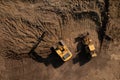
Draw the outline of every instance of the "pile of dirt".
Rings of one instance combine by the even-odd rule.
[[[100,16],[102,11],[99,8],[100,3],[93,1],[88,3],[87,1],[67,1],[63,4],[61,0],[59,3],[59,5],[56,5],[57,3],[50,1],[48,5],[47,3],[49,2],[45,2],[43,5],[39,5],[39,3],[32,3],[16,1],[16,2],[11,1],[7,2],[1,1],[1,31],[3,39],[1,39],[8,42],[6,43],[4,43],[5,47],[8,47],[6,53],[7,51],[7,56],[11,55],[11,57],[17,55],[18,53],[18,56],[22,54],[27,54],[34,45],[35,44],[36,44],[38,39],[41,35],[43,32],[47,32],[47,34],[45,37],[45,42],[41,42],[37,49],[37,53],[50,53],[50,52],[49,48],[53,46],[55,42],[56,42],[61,39],[69,39],[71,44],[72,44],[71,41],[80,34],[86,32],[92,33],[90,34],[93,35],[91,36],[96,35],[97,38],[98,33],[97,33],[100,27],[101,23],[101,18]],[[92,34],[93,33],[91,30],[95,31],[96,34]],[[85,25],[83,24],[87,22],[89,24]],[[99,43],[96,37],[97,44]],[[90,25],[95,25],[93,26],[88,26]],[[84,5],[82,4],[87,3]],[[78,30],[81,29],[81,31]],[[84,6],[86,7],[81,7]],[[78,25],[81,24],[83,25]],[[72,34],[73,32],[73,36]]]
[[[0,66],[1,64],[0,71],[0,79],[3,80],[59,80],[63,79],[68,80],[74,80],[78,79],[87,80],[120,80],[120,69],[119,71],[120,63],[120,57],[119,53],[120,49],[120,26],[119,28],[120,20],[120,0],[114,0],[116,1],[111,0],[105,1],[107,0],[15,0],[17,1],[11,0],[12,1],[6,0],[1,0],[0,3]],[[81,46],[79,38],[80,35],[89,31],[90,36],[93,41],[95,45],[98,57],[90,60],[85,60],[85,56],[80,54],[74,54],[81,50],[80,47]],[[61,38],[65,42],[68,47],[73,54],[73,58],[69,61],[64,64],[55,53],[54,55],[51,47],[57,43]],[[45,35],[42,41],[36,46],[40,37],[45,31]]]

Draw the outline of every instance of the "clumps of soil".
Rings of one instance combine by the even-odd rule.
[[[49,79],[54,80],[58,79],[59,80],[63,79],[68,80],[75,80],[79,79],[84,80],[108,80],[112,79],[115,80],[119,80],[119,64],[120,66],[119,58],[120,44],[119,46],[120,38],[120,30],[119,26],[120,22],[120,0],[15,0],[0,0],[0,64],[2,65],[0,69],[0,79],[7,80],[32,80],[30,79],[39,80],[47,80]],[[95,45],[97,54],[97,58],[91,59],[90,61],[86,59],[86,55],[83,53],[85,52],[84,48],[81,48],[81,44],[79,39],[75,40],[80,37],[78,36],[87,32],[90,34],[90,37]],[[57,42],[62,39],[68,47],[73,54],[73,58],[67,62],[63,66],[63,63],[60,58],[57,54],[53,54],[54,50],[52,52],[51,47]],[[46,34],[42,41],[39,42],[39,39],[43,32],[46,32]],[[78,59],[77,63],[72,63],[74,57]],[[76,52],[80,52],[82,50],[82,54],[75,54]],[[80,62],[80,65],[76,64]],[[80,67],[82,63],[82,67]]]
[[[1,26],[2,31],[1,32],[3,33],[2,38],[6,43],[5,43],[4,47],[8,47],[8,50],[5,49],[6,52],[8,52],[10,51],[10,54],[5,53],[8,55],[6,56],[11,55],[12,58],[13,53],[14,54],[19,56],[20,55],[25,54],[27,55],[34,45],[35,44],[36,44],[38,39],[41,34],[45,31],[47,32],[47,34],[44,39],[45,41],[46,42],[41,42],[38,46],[35,51],[39,54],[41,54],[48,53],[46,56],[49,54],[50,50],[50,46],[51,48],[55,43],[56,42],[66,36],[63,35],[65,27],[71,25],[68,23],[70,20],[77,21],[82,19],[83,18],[88,18],[94,22],[97,24],[95,25],[101,26],[102,20],[101,22],[101,17],[102,7],[104,7],[104,2],[98,1],[65,1],[63,5],[62,1],[59,1],[59,5],[55,5],[58,4],[51,1],[43,1],[31,0],[29,1],[8,1],[10,2],[5,1],[1,1],[0,4],[1,8],[0,9],[1,14],[0,18],[1,18],[0,22],[2,23]],[[40,5],[36,4],[38,3],[42,5]]]
[[[111,19],[115,19],[120,18],[120,0],[114,0],[116,1],[110,0],[110,2],[111,2],[109,7],[110,11],[109,10],[110,17]]]
[[[119,36],[120,32],[120,28],[118,24],[117,26],[118,23],[113,21],[110,21],[108,25],[106,34],[110,36],[114,41],[118,41],[119,43],[120,39],[120,34]]]

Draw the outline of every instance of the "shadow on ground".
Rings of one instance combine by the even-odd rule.
[[[80,66],[84,65],[85,64],[91,60],[91,55],[90,54],[86,52],[85,47],[86,46],[82,45],[81,40],[82,38],[81,37],[77,37],[76,39],[75,37],[75,44],[77,42],[78,43],[77,46],[77,52],[76,50],[77,54],[75,58],[73,58],[73,63],[75,64],[79,62]]]
[[[61,66],[64,62],[62,60],[53,49],[52,47],[51,50],[52,53],[50,55],[49,54],[47,58],[43,58],[34,51],[33,50],[30,54],[29,52],[29,56],[33,59],[38,62],[43,63],[47,66],[51,65],[50,64],[55,68],[57,68]]]
[[[39,45],[42,41],[46,41],[42,38],[44,38],[46,34],[46,32],[43,32],[41,36],[38,38],[38,42],[35,44],[34,45],[28,54],[31,58],[38,62],[43,63],[47,66],[51,64],[53,64],[51,65],[55,68],[61,67],[60,66],[64,63],[54,50],[55,49],[51,48],[51,54],[49,54],[47,58],[43,58],[42,56],[38,55],[39,54],[35,52],[36,47],[37,49],[38,43]]]
[[[101,19],[98,13],[94,11],[88,11],[90,12],[86,11],[88,12],[84,11],[86,12],[74,12],[73,17],[76,21],[77,20],[84,18],[88,18],[92,20],[97,24],[95,25],[101,26]]]

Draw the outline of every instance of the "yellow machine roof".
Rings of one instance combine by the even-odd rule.
[[[95,50],[95,46],[93,44],[89,45],[90,52],[91,51]]]

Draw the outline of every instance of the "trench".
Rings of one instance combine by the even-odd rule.
[[[109,10],[109,0],[104,0],[105,4],[105,8],[101,13],[102,21],[102,25],[100,30],[99,31],[99,35],[100,43],[100,47],[101,47],[106,34],[107,23],[108,23],[109,18],[108,14]],[[103,17],[102,18],[102,16],[103,16]]]

